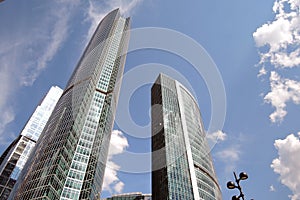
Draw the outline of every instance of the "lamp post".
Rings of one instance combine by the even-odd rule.
[[[238,189],[240,193],[239,196],[236,195],[232,197],[232,200],[240,200],[238,199],[242,198],[242,200],[244,200],[244,195],[242,191],[242,189],[240,185],[240,181],[242,180],[246,180],[248,177],[248,176],[245,172],[241,172],[239,175],[239,177],[238,179],[235,172],[233,172],[235,179],[236,184],[232,181],[227,182],[227,188],[229,189],[233,189],[237,188]]]

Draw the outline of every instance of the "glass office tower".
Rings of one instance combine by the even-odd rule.
[[[207,142],[199,108],[196,101],[189,91],[181,84],[177,81],[165,75],[160,74],[153,86],[151,90],[151,105],[152,127],[152,137],[151,141],[152,151],[152,200],[159,200],[183,199],[196,200],[203,199],[208,200],[221,200],[221,194],[215,173]]]
[[[105,16],[98,26],[76,67],[40,138],[37,144],[36,150],[22,182],[19,184],[18,189],[14,195],[13,199],[97,199],[100,195],[110,139],[113,123],[125,61],[129,38],[128,30],[130,25],[130,18],[125,19],[121,17],[118,8]]]
[[[14,140],[11,144],[2,155],[0,159],[0,199],[7,199],[15,184],[28,158],[48,120],[51,114],[63,91],[63,90],[56,86],[52,86],[46,95],[33,113],[21,132],[18,138]]]

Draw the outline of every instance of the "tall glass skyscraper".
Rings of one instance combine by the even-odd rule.
[[[0,199],[7,199],[17,180],[25,164],[37,141],[49,118],[51,114],[63,91],[63,90],[56,86],[52,86],[46,95],[36,109],[26,124],[18,138],[14,140],[11,144],[2,155],[0,159]]]
[[[152,137],[151,141],[152,151],[152,200],[177,200],[181,199],[198,200],[202,199],[207,200],[218,200],[222,199],[220,189],[216,177],[206,138],[199,108],[197,102],[188,90],[181,84],[177,81],[161,73],[153,85],[151,91]]]
[[[99,24],[76,67],[41,136],[37,144],[36,150],[29,166],[22,182],[18,185],[18,189],[14,195],[13,199],[97,199],[100,195],[110,139],[113,123],[125,61],[129,38],[128,30],[130,25],[130,18],[125,19],[121,17],[118,8],[108,14]]]

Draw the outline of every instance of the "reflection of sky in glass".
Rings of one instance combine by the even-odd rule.
[[[1,183],[0,194],[2,198],[6,199],[10,193],[13,188],[16,181],[19,177],[33,149],[51,114],[63,91],[63,90],[56,86],[51,88],[47,94],[42,100],[35,110],[25,126],[20,135],[9,148],[12,148],[2,163],[0,171],[0,176]]]
[[[19,160],[18,160],[14,169],[11,175],[11,178],[15,180],[17,180],[20,174],[20,173],[24,166],[29,156],[31,151],[33,148],[35,144],[35,142],[29,140],[23,137],[22,137],[19,142],[18,145],[22,142],[25,142],[26,144],[26,145],[23,151],[20,156]]]
[[[19,156],[18,160],[11,174],[11,179],[17,180],[33,148],[49,118],[55,106],[63,91],[63,90],[56,86],[51,88],[40,104],[36,109],[20,134],[22,135],[15,148],[12,154]]]
[[[35,141],[37,141],[40,135],[50,116],[55,106],[63,91],[58,87],[51,87],[51,88],[40,105],[38,106],[31,117],[21,133],[21,135],[25,136]]]

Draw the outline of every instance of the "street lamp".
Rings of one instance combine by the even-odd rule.
[[[248,177],[248,176],[245,172],[241,172],[239,175],[239,177],[238,179],[235,172],[233,172],[235,179],[236,184],[232,181],[227,182],[227,188],[229,189],[233,189],[237,188],[238,189],[240,193],[239,196],[236,195],[232,197],[232,200],[240,200],[238,199],[242,198],[242,200],[244,200],[244,195],[242,191],[242,189],[240,185],[240,181],[242,180],[246,180]]]

